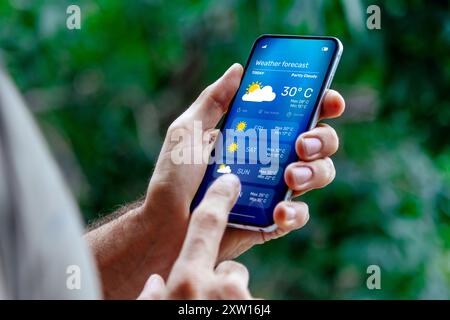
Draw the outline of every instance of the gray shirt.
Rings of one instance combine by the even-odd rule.
[[[51,156],[38,128],[20,95],[11,80],[0,66],[0,299],[95,299],[100,297],[99,284],[93,259],[89,250],[82,238],[83,229],[78,208],[54,160]]]

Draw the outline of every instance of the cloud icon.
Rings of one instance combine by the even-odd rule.
[[[218,173],[227,174],[231,173],[231,169],[230,166],[226,166],[223,164],[221,164],[218,169],[217,171]]]
[[[273,91],[271,86],[265,86],[261,88],[258,87],[253,90],[248,90],[246,94],[243,95],[242,99],[243,101],[256,102],[272,101],[275,99],[276,95]]]

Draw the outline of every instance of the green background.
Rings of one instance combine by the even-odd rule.
[[[255,295],[267,298],[333,299],[338,298],[388,299],[423,298],[450,298],[450,9],[447,1],[291,1],[115,1],[111,0],[51,1],[8,0],[0,2],[0,54],[38,121],[78,200],[87,221],[113,211],[121,204],[135,200],[144,193],[166,129],[173,119],[188,106],[207,84],[216,80],[232,62],[245,63],[254,38],[263,33],[276,33],[338,36],[346,48],[332,86],[344,95],[348,108],[342,118],[330,121],[340,136],[341,148],[334,158],[337,174],[335,181],[325,189],[314,191],[302,197],[310,206],[311,218],[306,227],[281,239],[256,247],[240,258],[251,271],[251,289]],[[71,3],[79,4],[82,11],[82,30],[66,29],[66,8]],[[381,30],[367,30],[366,7],[377,2],[381,9]],[[381,267],[381,290],[370,290],[366,287],[367,267],[373,264]]]

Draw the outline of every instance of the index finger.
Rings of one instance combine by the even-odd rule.
[[[345,108],[345,100],[337,91],[330,89],[326,93],[322,103],[320,115],[320,119],[335,118],[340,116],[344,112]]]
[[[213,268],[217,259],[220,243],[226,227],[229,213],[236,201],[240,191],[240,183],[238,178],[232,174],[225,174],[216,180],[207,191],[202,201],[192,214],[186,237],[178,260],[182,262],[196,263],[203,266]]]

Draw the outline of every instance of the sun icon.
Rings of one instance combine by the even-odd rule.
[[[246,128],[247,127],[247,123],[244,121],[240,121],[236,126],[236,130],[239,131],[244,131]]]
[[[249,84],[246,90],[246,92],[247,94],[252,92],[258,89],[261,89],[263,87],[261,82],[251,82],[253,83]]]
[[[228,146],[227,150],[232,153],[236,152],[238,149],[238,144],[235,142],[232,143]]]

